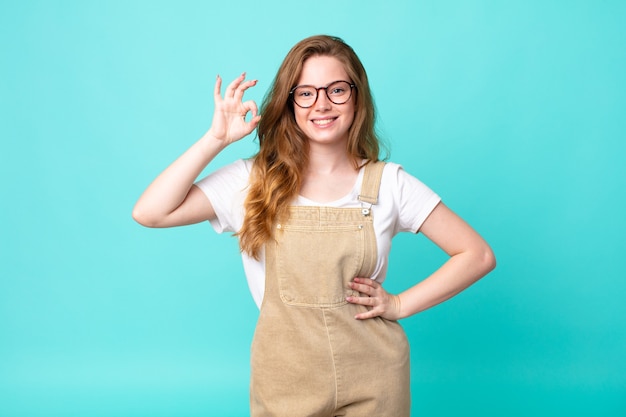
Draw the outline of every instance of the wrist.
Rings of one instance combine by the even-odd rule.
[[[393,302],[395,307],[396,315],[396,320],[398,320],[406,317],[403,312],[402,309],[402,303],[400,295],[394,295],[393,298]]]
[[[202,137],[200,141],[210,147],[214,149],[221,150],[225,148],[229,143],[224,139],[219,138],[218,136],[213,133],[210,128]]]

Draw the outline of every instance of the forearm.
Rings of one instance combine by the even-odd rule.
[[[399,294],[400,308],[400,316],[404,318],[428,309],[456,295],[484,276],[495,267],[495,258],[487,245],[479,251],[469,252],[464,252],[454,255],[429,277],[405,291]]]
[[[207,133],[156,178],[147,188],[137,202],[133,210],[133,218],[142,225],[150,227],[169,227],[197,223],[201,221],[214,219],[216,215],[211,203],[198,188],[192,188],[194,181],[206,166],[214,159],[217,154],[229,144],[239,140],[251,133],[259,123],[261,116],[257,114],[257,104],[251,100],[244,102],[242,100],[245,90],[257,84],[256,80],[245,81],[245,72],[227,86],[223,99],[221,93],[222,78],[217,76],[214,90],[215,107],[211,127]],[[246,122],[246,115],[251,112],[253,117]]]
[[[187,196],[194,182],[203,170],[225,146],[225,142],[214,138],[209,131],[161,173],[147,188],[136,203],[133,212],[133,217],[143,225],[156,226],[181,205]]]

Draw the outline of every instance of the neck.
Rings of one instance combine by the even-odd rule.
[[[347,168],[354,169],[352,161],[346,150],[346,145],[342,142],[340,143],[323,146],[311,146],[309,149],[309,157],[307,171],[311,173],[327,173],[329,174],[338,171],[344,170]]]
[[[310,154],[307,169],[308,173],[330,174],[348,169],[354,169],[352,161],[346,153],[338,154],[332,154],[334,153],[326,154],[321,153],[319,154]]]

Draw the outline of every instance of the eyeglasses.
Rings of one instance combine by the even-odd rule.
[[[318,97],[319,90],[324,90],[328,99],[333,103],[338,105],[346,103],[351,97],[353,88],[357,86],[346,81],[334,81],[327,86],[318,88],[310,85],[302,85],[294,87],[289,93],[296,104],[302,108],[309,108],[314,105]]]

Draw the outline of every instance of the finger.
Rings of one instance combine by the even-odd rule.
[[[258,115],[257,112],[256,104],[253,103],[253,104],[249,110],[250,111],[252,112],[252,116],[249,121],[246,122],[245,118],[246,116],[244,115],[243,119],[246,125],[247,134],[251,133],[258,125],[261,119],[261,115]]]
[[[229,84],[226,90],[224,98],[225,97],[234,97],[234,94],[236,90],[243,81],[245,78],[246,73],[244,72],[238,77]]]
[[[376,304],[376,299],[371,297],[347,296],[349,297],[346,297],[346,301],[351,302],[349,303],[361,305],[369,307],[374,307]]]
[[[377,311],[373,309],[366,312],[357,314],[354,318],[358,320],[362,320],[375,318],[380,316],[380,312]]]
[[[381,285],[376,281],[372,279],[368,278],[355,277],[357,278],[354,278],[354,282],[360,283],[366,285],[367,285],[375,289],[376,289]]]
[[[237,87],[234,93],[234,96],[235,100],[241,101],[243,97],[244,93],[247,89],[256,85],[258,81],[259,80],[252,80],[241,83],[238,87]]]
[[[218,75],[217,75],[215,84],[214,89],[214,99],[217,100],[221,99],[221,90],[222,78]]]
[[[384,310],[383,310],[378,307],[368,307],[368,310],[357,314],[353,317],[358,320],[371,319],[377,317],[381,317],[383,313]]]
[[[241,117],[245,123],[249,124],[258,114],[258,109],[256,103],[251,100],[244,103],[242,103],[243,110],[243,114],[241,114]],[[252,117],[249,122],[246,121],[246,117],[249,112],[252,112]],[[254,128],[252,127],[249,129],[251,130]]]
[[[259,123],[261,119],[261,115],[256,115],[258,116],[255,116],[248,122],[250,126],[250,132],[256,128]]]
[[[366,280],[373,283],[358,283],[363,281],[363,279],[355,279],[356,282],[350,282],[350,286],[352,289],[370,296],[374,296],[382,287],[378,284],[371,280]]]
[[[360,284],[353,282],[350,283],[350,288],[353,290],[363,294],[368,294],[366,295],[371,296],[374,292],[373,287],[362,284]]]
[[[257,103],[252,100],[250,100],[243,103],[243,106],[246,111],[247,115],[247,112],[251,112],[253,117],[256,117],[258,114],[258,110]]]

